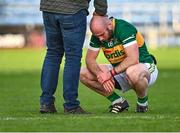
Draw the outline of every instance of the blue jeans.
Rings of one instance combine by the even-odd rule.
[[[85,37],[86,30],[87,12],[86,10],[81,10],[75,14],[70,15],[64,14],[45,12],[43,12],[43,18],[46,35],[47,50],[44,62],[42,69],[41,80],[41,85],[42,93],[40,97],[40,104],[42,104],[49,105],[54,103],[55,99],[54,94],[56,90],[58,82],[58,78],[59,74],[60,66],[63,56],[65,55],[65,63],[63,77],[63,96],[65,101],[64,106],[64,108],[69,109],[78,107],[80,103],[78,99],[78,89],[80,70],[81,65],[82,49]]]

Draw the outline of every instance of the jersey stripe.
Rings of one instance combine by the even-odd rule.
[[[128,43],[122,46],[126,47],[125,48],[134,44],[137,44],[137,41],[135,40],[133,41]]]
[[[88,48],[89,49],[95,51],[99,51],[100,49],[101,48],[96,48],[89,45]]]
[[[149,71],[151,73],[153,73],[155,70],[155,64],[150,64]]]
[[[124,43],[128,40],[134,38],[135,38],[134,33],[133,35],[127,38],[122,41]]]

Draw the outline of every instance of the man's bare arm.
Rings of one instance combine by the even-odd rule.
[[[97,79],[102,85],[106,91],[111,92],[112,92],[112,91],[114,88],[114,83],[109,77],[108,80],[101,80],[101,78],[102,74],[104,78],[106,75],[106,73],[102,71],[98,64],[97,65],[96,59],[99,53],[99,51],[94,51],[89,49],[87,52],[86,59],[86,63],[87,67],[89,70],[90,71],[97,77]],[[111,78],[111,75],[110,76]]]
[[[97,77],[98,73],[102,72],[102,71],[96,61],[96,59],[99,53],[99,51],[95,51],[88,49],[86,57],[86,63],[87,67],[89,70],[90,71],[95,75],[96,75]]]
[[[138,45],[136,44],[134,44],[125,48],[125,52],[127,56],[118,66],[114,68],[116,73],[120,73],[126,70],[128,67],[139,63],[139,54]]]

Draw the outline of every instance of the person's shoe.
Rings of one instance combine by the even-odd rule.
[[[124,99],[120,102],[116,103],[115,104],[110,106],[109,109],[110,107],[110,111],[109,112],[113,113],[117,113],[115,114],[122,112],[126,110],[128,110],[129,105],[127,101]]]
[[[56,113],[57,111],[54,104],[50,104],[52,105],[41,105],[40,109],[40,113],[43,113],[41,114],[46,113]]]
[[[137,103],[136,112],[139,113],[144,113],[148,111],[148,106],[142,106],[138,104]]]
[[[64,107],[64,114],[90,114],[88,113],[79,106],[78,107],[71,109],[65,109]]]

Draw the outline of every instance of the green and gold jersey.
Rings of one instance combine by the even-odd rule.
[[[142,63],[153,63],[153,60],[147,49],[144,39],[140,32],[138,32],[134,26],[127,22],[123,20],[119,19],[112,19],[114,26],[115,26],[113,34],[113,39],[110,39],[112,40],[108,42],[104,41],[100,41],[96,36],[92,35],[91,38],[90,42],[89,49],[97,51],[97,50],[102,49],[106,58],[107,58],[110,63],[114,66],[116,66],[123,61],[126,57],[125,50],[123,49],[135,43],[138,45],[139,49],[139,61]]]

